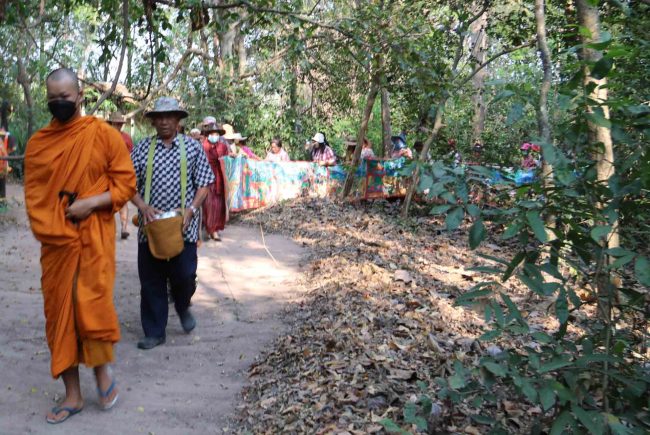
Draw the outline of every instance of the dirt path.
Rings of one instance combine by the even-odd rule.
[[[8,195],[13,206],[10,213],[0,218],[0,331],[0,433],[5,434],[199,434],[220,433],[229,426],[227,419],[234,410],[238,393],[246,381],[246,369],[260,350],[283,330],[280,314],[283,304],[299,296],[300,288],[296,281],[303,250],[287,238],[265,234],[267,247],[279,263],[274,262],[264,248],[259,229],[234,225],[226,230],[223,243],[209,242],[199,249],[199,287],[193,301],[193,309],[199,325],[191,335],[185,335],[171,306],[166,345],[144,352],[134,346],[142,333],[139,318],[139,284],[137,272],[137,245],[133,234],[127,242],[117,241],[116,305],[121,324],[122,340],[117,346],[115,371],[121,391],[120,405],[108,412],[101,412],[96,405],[96,394],[90,369],[82,368],[82,387],[86,403],[84,411],[60,426],[46,425],[44,414],[64,392],[61,381],[54,381],[49,374],[49,354],[44,335],[44,319],[40,288],[39,245],[33,238],[25,222],[21,189],[10,185]]]

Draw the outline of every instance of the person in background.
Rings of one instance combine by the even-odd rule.
[[[290,161],[290,157],[282,147],[282,142],[280,138],[272,138],[270,145],[270,150],[267,154],[265,160],[273,162],[285,162]]]
[[[538,157],[541,150],[538,144],[524,143],[520,148],[523,156],[521,164],[521,168],[525,170],[534,170],[541,166],[541,163]]]
[[[319,132],[314,135],[311,141],[311,160],[316,163],[322,166],[332,166],[336,165],[336,156],[333,150],[328,144],[325,136],[323,132]]]
[[[15,141],[13,136],[6,130],[4,126],[0,126],[0,157],[4,156],[7,157],[15,148]],[[0,160],[0,209],[6,206],[6,180],[11,168],[7,160]]]
[[[226,139],[231,140],[234,147],[234,151],[232,145],[230,152],[231,157],[241,156],[255,160],[261,160],[250,148],[246,146],[247,137],[243,137],[240,133],[232,133],[234,134],[224,136]]]
[[[391,153],[391,157],[395,159],[396,158],[404,157],[412,160],[413,156],[412,151],[407,147],[405,134],[402,133],[398,136],[392,136],[391,141],[393,145],[393,149]]]
[[[207,156],[210,149],[214,148],[214,144],[216,144],[220,142],[225,144],[228,149],[228,144],[225,140],[223,136],[225,132],[223,126],[215,122],[208,124],[202,125],[202,135],[203,139],[201,143],[203,148]],[[209,117],[207,118],[214,119],[213,117]]]
[[[376,157],[373,150],[372,145],[368,139],[364,138],[362,149],[360,156],[362,160],[371,159],[375,158]]]
[[[128,133],[121,131],[126,121],[125,117],[119,112],[113,112],[107,121],[111,126],[119,131],[129,153],[131,153],[134,145],[131,137]],[[126,202],[119,212],[121,225],[121,231],[120,236],[122,240],[127,239],[130,235],[128,231],[128,204]]]
[[[135,194],[136,180],[133,165],[120,134],[105,122],[94,117],[81,115],[83,96],[76,73],[68,68],[61,68],[51,72],[45,80],[47,104],[53,118],[48,125],[35,133],[28,141],[25,154],[25,202],[32,232],[40,243],[41,289],[43,297],[47,343],[51,353],[51,374],[55,379],[62,378],[65,386],[65,398],[47,414],[46,421],[51,424],[60,424],[85,408],[80,384],[79,367],[81,363],[94,369],[100,409],[109,410],[118,401],[118,389],[108,364],[114,361],[114,345],[120,338],[119,324],[113,297],[115,274],[115,214]]]
[[[481,165],[482,159],[482,154],[483,148],[480,142],[479,143],[478,141],[474,143],[472,150],[472,155],[471,160],[467,162],[467,165],[471,165],[469,166],[476,165]]]
[[[459,166],[462,162],[462,156],[458,150],[456,144],[456,139],[448,139],[448,143],[450,150],[445,157],[444,161],[450,161],[453,167]]]
[[[215,183],[211,184],[205,201],[203,204],[203,210],[204,216],[203,223],[209,238],[217,241],[221,241],[220,231],[224,230],[227,217],[227,212],[225,198],[225,177],[222,171],[220,159],[229,155],[229,151],[228,144],[221,138],[225,131],[221,125],[214,123],[203,127],[207,135],[204,145],[208,161],[211,167],[215,177]]]
[[[205,126],[217,123],[216,118],[212,116],[205,116],[199,126],[201,133],[200,139],[201,140],[197,139],[199,143],[203,144],[205,143],[205,139],[207,136],[207,134],[205,130]]]
[[[162,97],[155,102],[153,110],[146,112],[145,117],[150,119],[157,135],[145,138],[136,145],[131,155],[137,178],[137,191],[132,201],[139,211],[138,254],[138,269],[141,286],[140,310],[142,327],[145,335],[137,344],[139,349],[148,350],[164,343],[166,339],[166,329],[168,318],[168,297],[167,282],[169,282],[175,308],[184,332],[189,333],[196,327],[196,321],[189,308],[192,297],[196,289],[197,247],[201,206],[215,178],[201,144],[189,137],[178,133],[177,126],[188,114],[174,98]],[[144,226],[155,220],[158,213],[183,210],[183,230],[184,248],[180,254],[167,260],[156,258],[151,252]],[[147,188],[147,173],[151,174],[150,184]],[[186,183],[185,193],[181,192],[184,178]],[[145,203],[148,189],[150,198]]]
[[[200,129],[198,128],[194,128],[190,130],[189,136],[194,139],[198,141],[199,143],[203,143],[204,138]]]
[[[235,133],[234,127],[231,125],[223,122],[222,127],[225,132],[222,136],[223,140],[228,144],[229,150],[229,154],[234,157],[237,153],[237,148],[234,143],[235,142],[231,139]]]

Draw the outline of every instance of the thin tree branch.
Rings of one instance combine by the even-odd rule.
[[[123,0],[122,5],[123,31],[122,46],[117,70],[110,88],[102,94],[94,106],[89,110],[88,114],[91,115],[96,111],[105,100],[113,94],[117,86],[123,65],[128,43],[128,38],[130,33],[129,12],[129,0]]]
[[[491,57],[485,62],[480,65],[467,77],[459,83],[459,87],[464,85],[468,82],[480,71],[494,61],[501,57],[505,55],[524,48],[532,46],[536,43],[534,39],[523,44],[513,47],[504,50],[496,54]]]
[[[472,17],[465,23],[464,28],[469,28],[469,27],[472,23],[480,18],[485,13],[486,13],[490,6],[490,2],[489,0],[485,0],[482,8],[479,12]]]

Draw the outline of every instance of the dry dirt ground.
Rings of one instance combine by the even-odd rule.
[[[192,308],[199,324],[191,335],[184,334],[171,305],[166,344],[149,351],[138,350],[135,345],[141,334],[139,315],[139,284],[137,272],[137,245],[133,232],[128,241],[117,241],[117,268],[115,300],[121,325],[122,339],[116,348],[115,373],[121,390],[119,403],[112,411],[99,411],[91,369],[81,369],[82,389],[86,403],[84,411],[60,425],[47,425],[44,415],[64,393],[62,382],[53,380],[49,372],[49,354],[44,335],[44,322],[40,281],[39,248],[26,223],[21,186],[7,186],[11,209],[0,218],[0,434],[207,434],[236,429],[228,421],[234,411],[239,392],[246,382],[246,370],[259,352],[283,331],[282,313],[284,304],[301,296],[298,279],[303,250],[288,238],[265,234],[265,243],[275,260],[266,251],[259,228],[233,225],[226,229],[223,242],[207,242],[199,250],[199,284]]]

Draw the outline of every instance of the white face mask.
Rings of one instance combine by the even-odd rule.
[[[213,144],[218,142],[219,138],[219,135],[217,134],[212,134],[208,136],[208,141]]]

